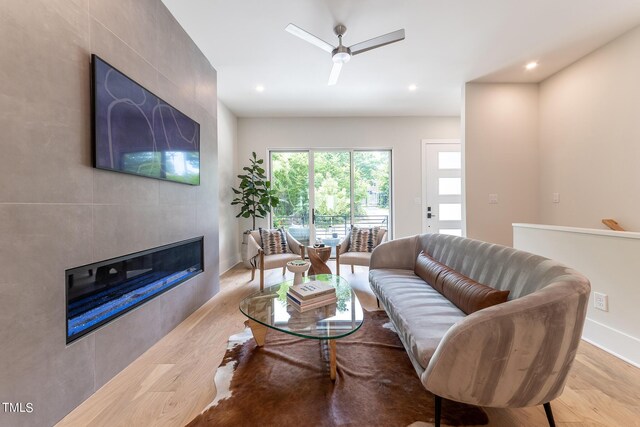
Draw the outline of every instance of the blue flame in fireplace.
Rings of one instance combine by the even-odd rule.
[[[115,288],[111,288],[74,301],[68,305],[68,329],[67,333],[68,337],[75,336],[92,327],[116,316],[134,306],[198,274],[201,270],[194,267],[171,274],[163,271],[152,271],[147,274],[142,274],[123,282]]]

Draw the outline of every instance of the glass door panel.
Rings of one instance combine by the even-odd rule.
[[[357,151],[353,153],[354,161],[354,225],[362,227],[373,227],[378,226],[388,230],[390,214],[391,151]]]
[[[389,230],[391,218],[391,151],[347,150],[324,151],[316,150],[303,150],[299,151],[270,151],[270,173],[273,188],[277,191],[280,202],[271,215],[272,227],[277,228],[283,227],[304,245],[322,243],[334,248],[348,233],[352,224],[362,227],[380,227]],[[331,255],[335,256],[335,248]]]
[[[332,256],[335,256],[335,247],[346,235],[351,225],[351,153],[347,151],[315,151],[313,155],[313,176],[314,196],[313,200],[314,216],[314,234],[316,242],[333,247]]]
[[[272,212],[272,227],[277,228],[283,227],[302,244],[309,245],[311,241],[309,214],[310,210],[309,199],[309,152],[279,152],[273,151],[271,155],[271,179],[273,188],[277,191],[280,203]]]

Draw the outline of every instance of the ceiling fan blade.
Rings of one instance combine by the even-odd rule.
[[[343,64],[340,62],[334,62],[330,75],[328,82],[328,85],[335,85],[337,82]]]
[[[405,29],[401,29],[396,31],[359,43],[350,46],[351,54],[356,55],[367,51],[399,41],[404,40],[405,36]]]
[[[330,44],[310,33],[291,23],[289,23],[285,29],[288,32],[316,46],[330,53],[334,50],[334,46]]]

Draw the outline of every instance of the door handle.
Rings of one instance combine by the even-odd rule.
[[[435,218],[436,216],[436,215],[429,212],[428,214],[427,212],[427,217],[428,219]]]

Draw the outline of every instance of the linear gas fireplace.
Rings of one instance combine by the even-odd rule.
[[[132,309],[161,294],[203,271],[203,236],[124,256],[66,270],[66,281],[67,343],[71,342]]]

